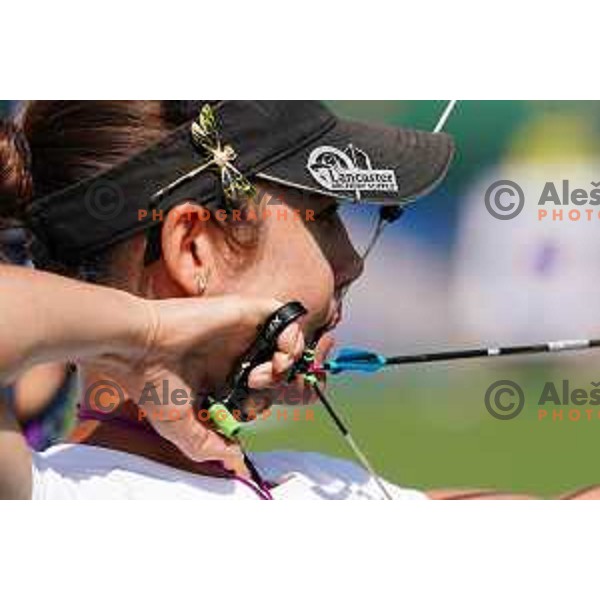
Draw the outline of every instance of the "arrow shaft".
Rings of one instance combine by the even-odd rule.
[[[531,345],[520,345],[500,347],[485,347],[417,354],[386,357],[386,366],[436,362],[442,362],[467,359],[514,355],[549,353],[582,350],[600,346],[600,339],[591,339],[587,340],[566,340],[540,343]]]
[[[469,348],[426,353],[392,356],[386,357],[369,350],[349,348],[343,348],[336,357],[318,366],[314,372],[330,371],[333,375],[345,372],[352,371],[374,373],[385,367],[413,364],[423,364],[435,362],[447,362],[458,360],[515,355],[528,355],[582,350],[600,347],[600,339],[581,339],[579,340],[562,340],[526,345]]]

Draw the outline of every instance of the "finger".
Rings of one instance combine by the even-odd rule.
[[[305,348],[304,337],[302,333],[298,328],[294,346],[292,349],[292,340],[288,337],[295,334],[288,334],[284,344],[287,350],[279,350],[275,352],[271,361],[257,366],[250,373],[248,382],[250,388],[257,389],[262,389],[267,388],[283,380],[286,373],[293,365],[296,361],[300,359]],[[291,328],[286,328],[286,332]]]
[[[223,439],[223,446],[210,445],[209,434],[210,430],[207,424],[197,420],[192,401],[179,406],[170,405],[167,411],[149,411],[144,415],[160,435],[173,443],[183,452],[191,458],[194,452],[208,444],[207,449],[219,452],[225,451]]]
[[[335,344],[335,339],[329,332],[321,336],[315,348],[315,357],[318,362],[324,362],[329,354],[332,350]]]
[[[252,389],[262,390],[273,386],[284,380],[286,374],[295,362],[295,358],[285,354],[279,353],[275,353],[272,361],[257,366],[251,371],[248,380],[248,387]]]
[[[292,367],[299,357],[299,356],[289,354],[277,351],[275,352],[271,361],[272,365],[272,369],[273,377],[278,380]]]
[[[271,362],[264,363],[254,368],[250,373],[248,380],[248,386],[253,389],[262,389],[267,388],[275,383],[275,379],[273,375],[273,366]]]
[[[206,424],[197,420],[194,415],[190,414],[184,418],[174,421],[167,421],[159,419],[150,420],[153,426],[161,436],[177,446],[182,453],[195,462],[201,462],[217,460],[227,465],[236,463],[241,455],[239,447],[229,442]]]
[[[302,375],[297,375],[289,385],[294,387],[301,396],[305,402],[312,404],[319,400],[312,386]],[[315,358],[318,363],[323,363],[335,345],[335,341],[333,337],[329,332],[320,337],[316,346],[314,349],[315,353]],[[324,372],[316,374],[316,376],[324,386],[326,383],[326,374]]]
[[[300,326],[297,322],[293,322],[282,331],[277,340],[277,350],[283,353],[293,356],[297,353],[298,347],[301,342],[303,345],[303,335]]]

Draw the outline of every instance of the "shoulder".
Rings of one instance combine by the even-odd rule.
[[[231,480],[211,478],[182,471],[142,457],[106,448],[75,444],[61,444],[39,453],[33,453],[33,499],[165,499],[198,500],[216,498],[236,498],[244,495],[244,490],[238,489]]]
[[[140,457],[109,449],[75,444],[62,444],[40,453],[33,453],[33,499],[100,499],[123,498],[207,499],[211,497],[238,499],[249,494],[244,486],[236,486],[234,481],[204,477],[187,473]],[[380,499],[381,494],[369,474],[354,462],[313,452],[276,451],[252,455],[253,460],[264,478],[277,484],[273,491],[274,498],[282,500],[297,499]],[[409,500],[427,498],[420,492],[388,483],[388,489],[396,499]]]
[[[32,499],[78,499],[88,496],[90,492],[99,493],[102,497],[113,496],[115,476],[132,468],[136,461],[136,457],[108,449],[77,444],[58,444],[42,452],[32,453],[33,485]]]
[[[312,490],[322,498],[337,499],[379,499],[381,495],[373,480],[367,471],[354,462],[331,456],[313,452],[285,451],[276,451],[256,454],[252,456],[257,466],[266,479],[276,482],[284,482],[295,475],[300,475],[312,486]],[[394,484],[388,483],[387,487],[396,499],[426,499],[425,494],[415,490],[400,487]]]

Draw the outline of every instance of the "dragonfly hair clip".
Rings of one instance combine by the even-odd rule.
[[[201,108],[198,118],[191,123],[191,138],[195,147],[208,155],[208,160],[159,190],[151,198],[153,202],[157,202],[174,189],[191,180],[206,170],[211,169],[217,170],[220,174],[221,186],[227,207],[238,206],[244,200],[253,201],[256,195],[256,189],[232,162],[238,157],[235,149],[229,144],[223,144],[219,131],[217,117],[213,109],[208,103]]]

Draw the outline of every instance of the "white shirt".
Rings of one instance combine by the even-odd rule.
[[[252,487],[234,479],[223,479],[193,474],[135,455],[114,450],[86,445],[62,444],[33,455],[33,499],[103,499],[224,500],[260,499]],[[375,483],[365,470],[351,462],[315,453],[278,451],[252,455],[253,461],[264,478],[278,484],[271,490],[274,500],[305,499],[382,499],[382,495]],[[425,495],[420,492],[386,484],[390,492],[396,499],[426,499]]]

